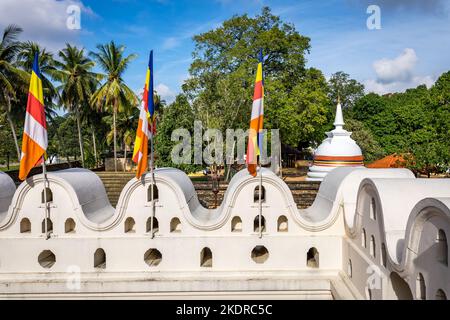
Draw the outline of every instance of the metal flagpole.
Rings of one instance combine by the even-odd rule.
[[[262,176],[261,163],[259,163],[259,173],[260,177],[259,186],[259,238],[262,238]]]
[[[46,240],[50,239],[50,234],[48,230],[48,229],[49,209],[47,195],[47,189],[49,185],[47,177],[47,173],[45,161],[45,157],[43,157],[42,167],[44,179],[44,189],[43,191],[44,201],[45,215],[44,224],[46,236]]]
[[[154,161],[153,140],[153,125],[154,127],[153,119],[151,119],[152,123],[151,124],[150,141],[151,153],[150,167],[151,179],[151,202],[152,202],[151,206],[152,210],[151,215],[151,224],[150,228],[151,236],[152,240],[154,237],[154,223],[155,211],[154,190],[154,183],[155,185],[154,176]]]

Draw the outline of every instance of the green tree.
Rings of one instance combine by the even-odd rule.
[[[349,74],[342,71],[340,71],[331,75],[331,76],[328,82],[329,94],[330,99],[333,105],[336,105],[338,101],[338,97],[340,97],[340,101],[343,109],[349,108],[353,107],[358,100],[364,96],[364,85],[355,80],[350,78]]]
[[[92,96],[92,101],[99,109],[112,111],[113,117],[113,130],[114,152],[114,159],[115,171],[117,171],[117,139],[116,120],[118,112],[122,112],[127,109],[134,107],[138,104],[137,98],[133,91],[126,85],[122,77],[129,64],[136,56],[134,53],[124,57],[125,47],[121,45],[117,46],[112,40],[110,43],[97,46],[98,52],[90,52],[91,56],[95,59],[100,67],[106,74],[106,80]]]
[[[357,144],[361,149],[364,157],[365,162],[372,162],[383,157],[384,155],[384,151],[380,145],[371,132],[371,131],[364,127],[363,123],[357,120],[346,117],[344,127],[347,131],[352,132],[351,138],[354,139]]]
[[[12,101],[20,98],[19,95],[24,93],[25,88],[24,85],[28,76],[17,67],[16,56],[20,49],[20,43],[17,39],[18,35],[22,32],[21,28],[15,25],[9,25],[4,30],[0,45],[0,106],[9,124],[15,145],[18,159],[20,159],[20,150],[16,131],[15,122],[16,122],[13,116],[13,108]]]
[[[90,100],[93,93],[91,88],[95,87],[95,82],[99,80],[99,75],[93,72],[94,62],[84,55],[84,49],[78,49],[77,47],[67,44],[65,48],[58,53],[61,60],[55,62],[57,69],[54,73],[54,77],[62,84],[57,88],[60,92],[60,103],[75,116],[77,124],[78,138],[82,165],[84,168],[84,153],[83,140],[81,126],[81,114],[83,110],[83,106],[90,103]]]
[[[272,14],[266,6],[258,16],[252,18],[247,15],[234,16],[216,29],[194,36],[195,48],[193,54],[194,60],[190,67],[190,77],[183,86],[183,92],[191,104],[195,119],[200,119],[208,128],[219,128],[224,132],[226,128],[247,128],[249,124],[258,53],[261,48],[265,57],[264,65],[265,103],[265,128],[279,128],[282,133],[281,137],[284,142],[297,145],[301,142],[308,142],[314,136],[323,134],[322,125],[327,119],[329,101],[326,95],[327,85],[320,71],[306,68],[305,54],[310,50],[310,39],[299,34],[293,25],[281,21],[279,17]],[[304,129],[303,124],[307,124],[308,128]],[[303,93],[303,88],[308,93]]]

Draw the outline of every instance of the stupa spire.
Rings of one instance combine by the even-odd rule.
[[[337,105],[336,110],[335,120],[333,124],[334,124],[336,130],[343,130],[344,122],[340,100],[340,96],[338,96],[338,101]]]

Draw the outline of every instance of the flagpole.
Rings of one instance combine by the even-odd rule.
[[[259,183],[259,238],[262,238],[262,177],[261,164],[259,161],[259,174],[260,178]]]
[[[150,163],[151,183],[151,202],[152,202],[151,206],[152,210],[151,215],[151,227],[150,225],[151,233],[151,239],[155,238],[154,237],[154,223],[155,211],[154,190],[154,183],[155,185],[154,176],[154,160],[153,139],[153,125],[154,127],[153,119],[151,119],[151,125],[150,142],[151,156]]]
[[[49,209],[48,204],[47,193],[47,189],[49,186],[45,161],[45,157],[43,157],[42,165],[42,169],[44,180],[44,191],[43,189],[44,200],[45,216],[44,223],[45,227],[46,239],[47,241],[50,237],[50,234],[48,230]]]

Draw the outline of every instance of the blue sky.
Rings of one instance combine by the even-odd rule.
[[[311,52],[308,56],[308,66],[319,68],[328,77],[334,72],[342,70],[365,85],[367,90],[381,93],[399,91],[424,83],[430,86],[441,73],[450,69],[450,0],[367,0],[293,1],[220,0],[216,1],[132,0],[0,0],[0,28],[10,23],[20,24],[25,30],[22,38],[38,41],[54,52],[68,42],[82,46],[89,50],[95,49],[95,45],[113,40],[127,47],[126,52],[138,54],[138,58],[131,64],[124,77],[130,87],[137,91],[142,89],[149,50],[153,48],[155,57],[155,87],[169,103],[181,89],[181,85],[188,76],[188,71],[194,46],[192,36],[216,27],[235,14],[246,14],[253,16],[261,11],[262,6],[269,6],[275,14],[280,15],[283,21],[293,23],[299,32],[311,38]],[[81,30],[71,30],[66,27],[67,15],[66,8],[74,4],[81,8]],[[381,29],[369,30],[365,23],[370,15],[366,11],[370,3],[380,7]]]

